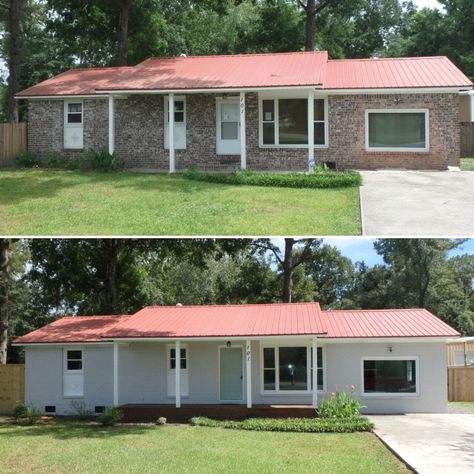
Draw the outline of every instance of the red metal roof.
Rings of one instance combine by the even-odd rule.
[[[328,60],[327,51],[315,52],[304,52],[257,54],[177,57],[171,58],[150,58],[133,67],[74,69],[49,79],[18,93],[16,97],[91,95],[105,91],[185,90],[190,89],[230,89],[311,86],[329,89],[408,88],[445,87],[472,87],[472,83],[447,57],[392,58],[374,59]]]
[[[51,343],[100,342],[104,334],[115,325],[121,321],[128,318],[128,316],[117,316],[88,316],[66,317],[57,320],[41,328],[31,332],[13,341],[14,344],[45,343]]]
[[[111,339],[130,338],[194,338],[205,337],[212,338],[270,336],[288,336],[317,335],[323,338],[355,338],[456,337],[459,333],[425,309],[351,310],[322,311],[318,303],[293,303],[284,304],[225,305],[201,306],[169,306],[147,307],[128,317],[120,316],[70,317],[61,319],[14,341],[19,344],[38,343],[94,342]]]
[[[440,57],[379,58],[369,59],[328,60],[324,89],[355,89],[388,88],[421,88],[444,87],[457,87],[472,86],[472,82],[446,57]]]

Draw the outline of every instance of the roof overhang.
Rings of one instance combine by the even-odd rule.
[[[442,87],[420,88],[386,88],[342,89],[323,89],[330,95],[362,95],[366,94],[370,95],[377,94],[405,94],[414,93],[419,94],[442,93],[457,93],[470,92],[470,88],[463,86],[457,86],[455,87]]]

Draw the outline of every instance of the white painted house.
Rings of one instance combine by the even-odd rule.
[[[90,410],[101,411],[105,406],[122,405],[168,404],[178,408],[185,405],[214,404],[235,404],[250,408],[257,405],[316,405],[334,391],[350,391],[352,385],[369,413],[445,412],[447,405],[446,370],[446,340],[458,336],[456,331],[424,309],[362,310],[322,311],[318,303],[248,305],[147,307],[130,316],[64,317],[13,342],[26,348],[26,402],[50,413],[63,414],[71,412],[71,400],[81,400]]]

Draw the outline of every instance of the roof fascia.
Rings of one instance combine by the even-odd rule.
[[[42,100],[46,99],[50,100],[55,99],[78,99],[91,98],[95,99],[100,98],[106,98],[109,96],[106,94],[90,94],[88,95],[55,95],[33,96],[15,96],[15,99],[20,100],[20,99],[35,100]]]
[[[51,347],[68,345],[69,346],[92,346],[96,345],[100,346],[107,345],[111,345],[114,343],[107,341],[98,341],[94,342],[49,342],[35,343],[31,342],[21,343],[14,343],[10,345],[20,347],[45,347],[43,346]]]
[[[190,336],[184,337],[150,337],[126,338],[128,337],[120,338],[104,338],[104,340],[116,342],[162,342],[185,341],[192,341],[194,340],[203,342],[220,341],[232,341],[272,339],[275,340],[304,339],[319,338],[324,337],[326,333],[317,333],[313,334],[278,335],[254,336],[248,336],[244,335],[240,336],[225,336],[203,337],[194,337]]]
[[[320,338],[319,341],[323,341],[327,343],[340,343],[344,344],[349,343],[395,343],[433,343],[446,342],[454,336],[435,336],[413,337],[407,337],[401,336],[399,337],[384,337],[362,338]]]
[[[416,93],[420,94],[439,93],[460,93],[469,89],[470,86],[465,86],[461,87],[444,87],[422,88],[382,88],[350,89],[323,89],[330,95],[359,95],[384,94],[382,95],[391,94],[401,94]]]

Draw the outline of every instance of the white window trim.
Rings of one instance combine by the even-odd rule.
[[[74,128],[81,129],[83,134],[85,117],[84,110],[84,101],[81,99],[69,99],[63,101],[63,125],[64,129],[67,128]],[[67,123],[68,111],[68,104],[78,104],[81,103],[81,123]],[[65,137],[63,137],[63,145],[64,149],[84,149],[84,145],[80,146],[72,146],[70,145],[66,146],[65,142]]]
[[[302,144],[294,145],[288,144],[263,144],[263,100],[274,100],[274,121],[273,121],[275,128],[275,142],[279,143],[279,99],[303,99],[307,100],[307,95],[282,94],[284,93],[276,94],[275,93],[270,95],[264,94],[259,94],[258,104],[259,114],[259,147],[266,149],[308,149],[308,144]],[[323,99],[324,101],[325,145],[314,145],[314,149],[327,149],[329,145],[328,105],[328,95],[323,96],[315,94],[314,99]],[[322,121],[313,120],[313,123],[322,122]]]
[[[186,125],[187,123],[187,111],[186,96],[182,95],[183,96],[175,96],[174,100],[176,105],[177,100],[178,101],[182,101],[183,103],[183,107],[184,115],[183,122],[174,122],[176,126],[176,124],[181,124]],[[167,126],[169,123],[168,111],[169,107],[169,98],[168,96],[164,96],[164,122]],[[179,112],[176,109],[175,107],[175,112]]]
[[[419,360],[418,356],[375,356],[371,357],[361,357],[361,396],[367,398],[415,398],[420,397],[420,381]],[[372,392],[366,393],[364,385],[364,361],[377,361],[379,360],[392,360],[415,361],[416,381],[416,391],[413,393],[387,392]]]
[[[260,395],[264,396],[267,395],[311,395],[313,392],[311,388],[311,351],[312,345],[308,344],[299,344],[296,342],[291,343],[265,344],[260,344]],[[307,351],[307,378],[308,390],[280,390],[276,388],[275,390],[264,390],[264,348],[271,348],[275,349],[275,386],[279,387],[279,353],[278,349],[281,347],[304,347]],[[317,389],[317,393],[322,394],[326,394],[326,355],[325,346],[321,345],[316,346],[322,350],[323,364],[322,368],[323,372],[323,390]]]
[[[371,152],[398,152],[402,153],[406,152],[413,153],[413,152],[424,153],[429,152],[429,144],[430,140],[429,133],[429,109],[365,109],[365,150]],[[390,147],[369,147],[369,114],[371,113],[424,113],[425,117],[425,148]]]
[[[227,345],[218,345],[218,384],[217,388],[219,401],[225,403],[240,402],[244,402],[244,395],[247,382],[246,376],[245,363],[245,349],[244,345],[240,344],[234,344],[232,343],[230,347],[227,347]],[[239,399],[224,399],[226,400],[221,399],[220,371],[221,365],[221,349],[229,349],[227,348],[241,348],[242,354],[242,397]]]

